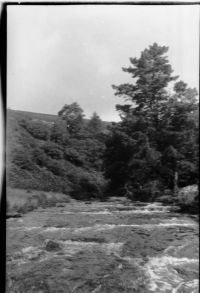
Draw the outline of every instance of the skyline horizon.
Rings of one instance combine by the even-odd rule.
[[[103,121],[119,121],[120,119],[115,108],[115,104],[123,104],[123,100],[115,96],[112,84],[117,85],[132,82],[132,78],[122,71],[122,67],[130,66],[129,58],[139,58],[141,52],[155,42],[161,46],[168,46],[169,50],[166,54],[174,72],[180,79],[187,83],[189,87],[199,89],[199,8],[188,6],[133,6],[122,5],[104,6],[52,6],[45,7],[13,6],[8,7],[8,38],[7,103],[9,107],[24,111],[30,111],[56,115],[63,105],[77,102],[84,111],[86,117],[91,117],[92,113],[96,111]]]

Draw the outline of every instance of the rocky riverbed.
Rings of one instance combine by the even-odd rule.
[[[127,200],[114,198],[106,202],[82,202],[74,201],[54,207],[44,209],[40,208],[29,213],[20,218],[11,218],[7,220],[7,293],[44,293],[48,292],[83,293],[109,293],[132,292],[195,293],[199,292],[198,277],[199,262],[198,223],[196,218],[188,215],[179,215],[174,207],[164,206],[160,203],[149,204],[140,202],[133,203]]]

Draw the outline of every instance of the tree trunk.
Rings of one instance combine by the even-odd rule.
[[[179,172],[175,171],[174,176],[174,182],[173,191],[173,195],[176,196],[178,195],[178,173]]]
[[[131,183],[127,182],[125,184],[125,197],[130,198],[132,198],[132,194],[133,195],[130,189],[130,188],[129,184]]]

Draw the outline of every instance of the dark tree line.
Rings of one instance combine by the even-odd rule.
[[[105,175],[109,182],[108,189],[110,193],[119,194],[125,194],[135,199],[152,199],[161,194],[164,190],[169,189],[176,195],[179,187],[195,184],[198,182],[198,131],[197,114],[198,108],[197,91],[188,87],[186,83],[182,81],[177,81],[178,77],[172,75],[173,71],[166,55],[169,47],[159,46],[155,43],[142,52],[140,58],[130,58],[131,65],[127,68],[123,68],[123,71],[129,73],[133,79],[133,83],[127,83],[116,86],[112,85],[116,96],[122,97],[125,101],[123,105],[116,105],[116,109],[120,112],[121,121],[113,126],[106,144],[105,161]],[[173,92],[169,92],[169,83],[173,84]]]

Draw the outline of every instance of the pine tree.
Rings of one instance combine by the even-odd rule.
[[[116,91],[115,95],[123,97],[125,100],[130,102],[130,104],[124,106],[117,105],[117,110],[121,111],[122,117],[126,117],[129,115],[133,115],[139,118],[142,114],[142,118],[146,121],[148,127],[153,127],[156,131],[162,118],[162,105],[168,98],[167,87],[169,82],[176,80],[179,77],[175,76],[171,76],[173,71],[171,67],[165,54],[168,50],[168,47],[162,46],[158,46],[155,42],[153,45],[143,51],[139,59],[135,58],[130,58],[131,65],[127,68],[123,68],[123,71],[131,74],[134,80],[134,84],[124,84],[117,86],[113,85],[113,89]]]
[[[198,108],[197,97],[197,93],[196,89],[188,88],[186,83],[179,81],[174,86],[174,94],[169,99],[164,108],[165,110],[162,121],[162,128],[159,133],[158,144],[159,149],[163,154],[163,161],[165,161],[169,169],[169,174],[168,178],[172,178],[170,185],[173,185],[173,190],[177,189],[176,185],[178,184],[182,186],[193,184],[197,182],[197,168],[198,155],[197,151],[198,147],[198,142],[197,138],[198,134],[197,125],[195,122],[194,115]],[[169,158],[166,158],[166,153],[173,149]],[[173,176],[169,175],[173,172]],[[174,160],[174,163],[169,163]]]
[[[91,118],[88,123],[88,127],[91,132],[95,133],[99,133],[102,129],[102,122],[100,118],[97,114],[98,113],[94,112]]]
[[[190,171],[185,173],[192,175],[197,172],[193,163],[197,157],[196,144],[197,138],[193,116],[197,108],[197,100],[196,102],[197,91],[187,87],[187,84],[182,81],[175,83],[173,95],[169,93],[168,86],[170,82],[174,82],[178,77],[172,75],[173,71],[166,55],[169,47],[159,46],[155,43],[142,52],[140,58],[130,58],[131,66],[122,70],[132,75],[133,83],[126,83],[118,86],[112,85],[116,95],[121,97],[127,102],[123,105],[116,105],[116,109],[120,112],[121,122],[116,124],[112,129],[105,154],[105,175],[110,181],[111,190],[124,190],[132,190],[135,194],[139,191],[140,194],[152,195],[152,187],[158,186],[168,187],[177,192],[178,184],[182,179],[186,185],[190,182],[183,173],[181,169],[184,164]],[[192,145],[190,151],[188,141]]]

